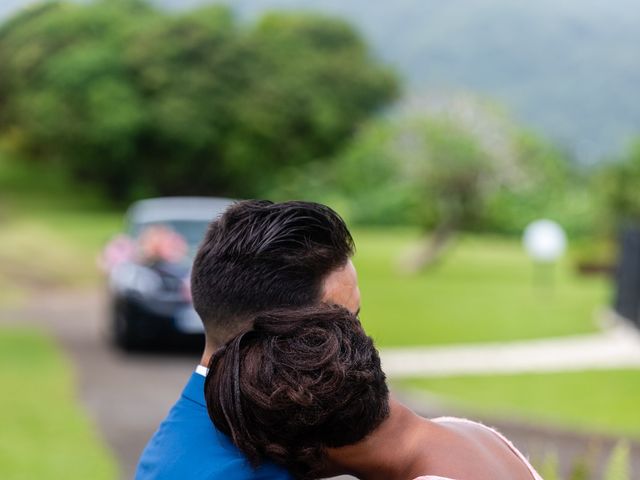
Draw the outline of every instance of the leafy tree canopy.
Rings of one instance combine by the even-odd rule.
[[[366,223],[413,223],[429,229],[447,225],[451,229],[484,230],[520,233],[526,224],[542,215],[554,218],[564,224],[570,223],[580,207],[570,209],[565,197],[573,195],[572,179],[577,177],[568,158],[559,150],[528,131],[520,129],[503,113],[475,99],[464,97],[448,102],[440,98],[436,103],[444,108],[434,109],[424,104],[389,118],[374,121],[360,131],[348,148],[337,158],[330,182],[351,199],[347,208],[354,220]],[[573,230],[576,225],[566,225]]]
[[[0,65],[4,65],[0,90],[0,133],[10,136],[15,147],[42,161],[58,163],[82,179],[102,186],[116,200],[151,194],[208,194],[252,197],[272,188],[280,170],[330,156],[340,148],[363,120],[384,106],[397,95],[398,83],[393,73],[373,59],[360,36],[344,21],[318,15],[270,13],[251,25],[240,24],[226,7],[213,6],[179,14],[164,13],[141,1],[100,1],[88,4],[57,2],[35,6],[6,21],[0,28]]]
[[[491,119],[491,114],[470,116],[471,104],[459,118],[454,112],[447,115],[397,117],[374,122],[360,132],[353,142],[337,160],[331,181],[348,201],[346,210],[355,221],[366,223],[399,223],[419,225],[431,234],[415,257],[410,259],[407,266],[413,270],[427,266],[437,260],[455,232],[461,230],[485,230],[497,232],[520,233],[526,224],[542,215],[564,222],[576,213],[571,201],[573,193],[571,166],[566,157],[561,152],[529,133],[512,127],[506,118],[502,127]],[[484,122],[490,123],[491,128],[485,128]]]

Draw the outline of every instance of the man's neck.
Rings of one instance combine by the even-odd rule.
[[[205,367],[208,367],[209,365],[210,360],[212,356],[218,348],[218,346],[217,345],[213,345],[207,342],[199,364]]]
[[[364,480],[397,480],[411,478],[424,474],[425,468],[423,455],[419,454],[425,450],[424,438],[426,423],[431,423],[418,416],[402,404],[392,399],[390,403],[390,415],[381,425],[363,440],[353,445],[328,450],[328,456],[331,464],[337,467],[336,473],[348,473]]]

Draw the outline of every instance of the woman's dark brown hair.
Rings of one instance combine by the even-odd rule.
[[[276,311],[258,316],[252,329],[235,337],[213,355],[205,385],[205,394],[210,417],[218,429],[230,436],[237,447],[245,453],[252,465],[256,466],[268,458],[285,467],[299,479],[318,478],[325,466],[325,449],[353,444],[363,439],[389,415],[388,391],[378,354],[371,339],[364,332],[357,317],[342,307],[324,305],[302,309]]]

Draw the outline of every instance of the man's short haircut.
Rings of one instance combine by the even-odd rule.
[[[268,458],[285,467],[297,478],[304,479],[320,478],[326,471],[326,450],[353,444],[363,440],[389,416],[389,392],[378,354],[372,341],[363,330],[357,317],[346,309],[336,306],[319,305],[300,309],[265,313],[255,318],[253,329],[237,336],[222,347],[212,356],[205,384],[205,396],[210,417],[218,429],[228,435],[255,467]]]
[[[195,258],[192,273],[191,284],[194,307],[203,321],[208,338],[216,343],[222,343],[244,327],[258,313],[276,308],[309,306],[321,301],[323,280],[330,272],[345,265],[354,252],[353,240],[342,218],[327,206],[315,203],[298,201],[278,203],[262,200],[240,201],[229,207],[222,216],[211,224]]]

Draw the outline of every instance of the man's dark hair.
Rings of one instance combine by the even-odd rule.
[[[306,306],[318,303],[321,299],[323,281],[330,272],[345,265],[354,250],[353,240],[342,218],[327,206],[310,202],[294,201],[279,203],[261,200],[252,200],[235,203],[217,220],[212,222],[195,258],[192,272],[191,283],[194,307],[203,321],[208,337],[220,344],[244,327],[250,318],[261,312],[277,308]]]
[[[342,307],[321,305],[302,309],[277,311],[257,316],[253,329],[237,336],[212,355],[205,384],[205,396],[210,417],[217,428],[228,435],[255,467],[267,458],[287,468],[297,478],[308,479],[321,477],[326,465],[326,448],[340,447],[357,443],[378,427],[389,414],[389,394],[379,357],[372,340],[364,332],[357,317]]]

